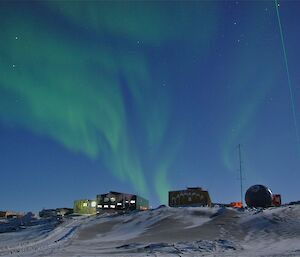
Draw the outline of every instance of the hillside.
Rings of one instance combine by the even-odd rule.
[[[105,215],[94,217],[74,217],[57,226],[52,227],[45,223],[30,227],[19,231],[0,234],[0,256],[39,256],[72,257],[83,256],[87,257],[98,256],[114,256],[118,257],[141,256],[300,256],[300,205],[295,205],[276,208],[270,208],[262,211],[252,210],[241,211],[229,208],[170,208],[166,207],[149,211],[120,215]]]

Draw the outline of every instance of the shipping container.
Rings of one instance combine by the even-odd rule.
[[[229,207],[236,208],[243,208],[243,203],[241,202],[231,202],[229,205]]]
[[[280,207],[281,205],[281,195],[279,194],[273,194],[272,199],[272,205],[276,207]]]

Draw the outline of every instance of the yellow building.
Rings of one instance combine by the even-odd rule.
[[[74,203],[74,213],[80,214],[84,215],[87,214],[91,215],[96,214],[96,200],[80,199],[82,200],[75,200]]]

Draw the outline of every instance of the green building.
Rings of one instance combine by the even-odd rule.
[[[74,213],[85,215],[89,214],[90,215],[96,214],[96,200],[80,199],[82,200],[75,200],[74,203]]]

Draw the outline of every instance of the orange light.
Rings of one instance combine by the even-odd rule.
[[[230,205],[230,207],[237,208],[243,208],[243,206],[242,202],[231,202]]]

